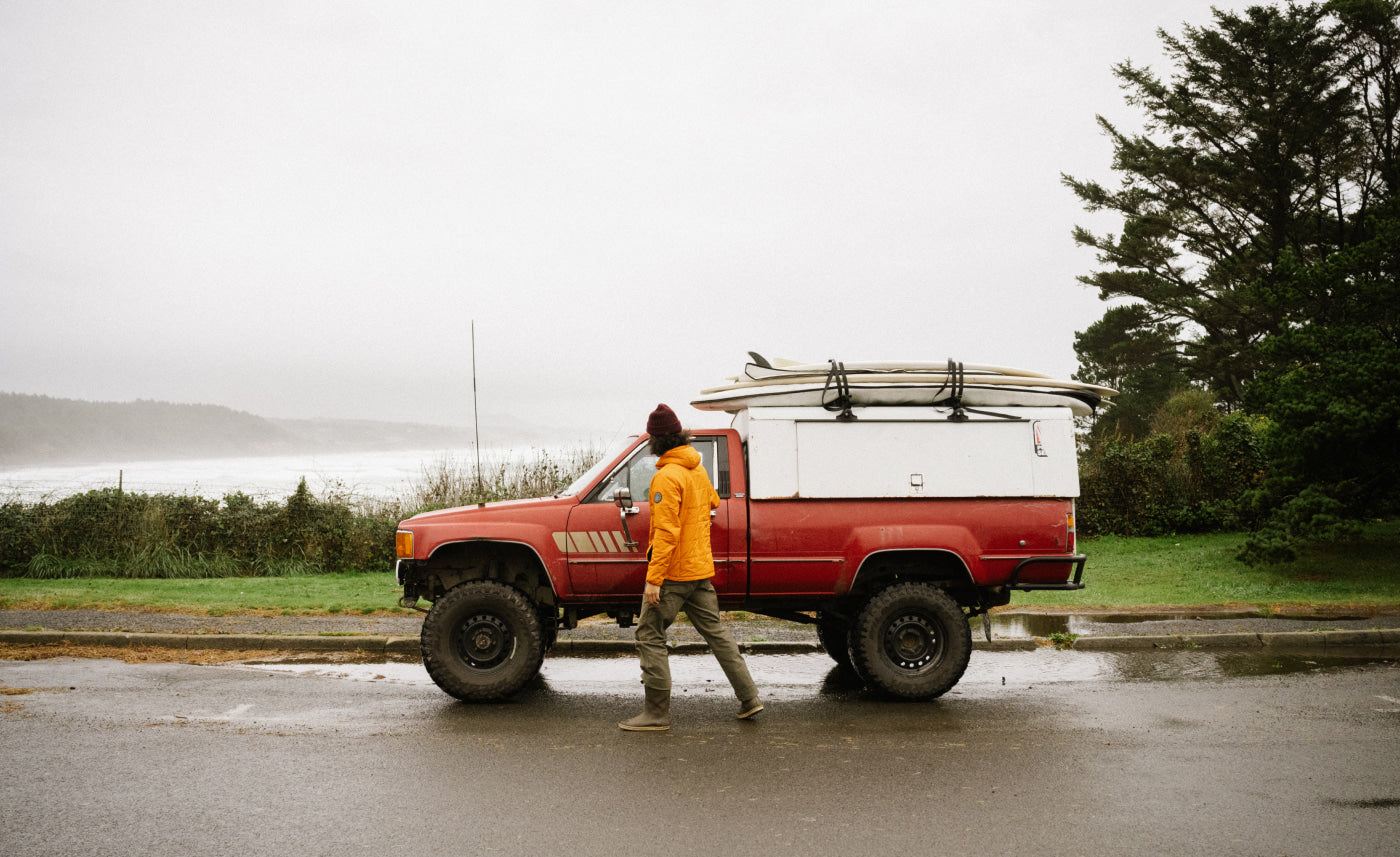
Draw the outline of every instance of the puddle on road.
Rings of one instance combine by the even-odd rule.
[[[1176,613],[1142,614],[1091,614],[992,613],[990,618],[994,637],[1006,639],[1048,638],[1055,634],[1085,634],[1104,625],[1124,625],[1163,622],[1195,618],[1191,615]],[[1259,613],[1211,613],[1209,619],[1218,620],[1259,618]],[[974,636],[982,633],[979,619],[973,622]]]
[[[994,637],[1001,639],[1019,639],[1048,638],[1056,634],[1085,636],[1105,633],[1105,626],[1146,625],[1204,618],[1200,613],[1079,613],[1065,614],[1043,613],[991,613],[991,626]],[[1203,616],[1214,623],[1235,620],[1269,619],[1276,622],[1301,621],[1315,621],[1315,617],[1282,615],[1265,616],[1257,611],[1211,612]],[[1335,624],[1364,621],[1363,616],[1334,616],[1329,621]],[[981,636],[982,630],[980,618],[972,621],[973,636]]]
[[[1077,682],[1195,680],[1282,675],[1378,665],[1395,666],[1396,660],[1365,656],[1298,656],[1260,653],[1191,651],[1103,653],[1079,652],[1045,648],[1030,652],[975,652],[966,673],[954,691],[963,699],[996,695],[1010,688]],[[825,654],[753,655],[746,658],[752,674],[766,696],[775,699],[807,698],[817,694],[832,695],[862,693],[858,680],[837,668]],[[616,657],[559,657],[546,659],[540,675],[544,686],[554,693],[629,695],[638,693],[639,671],[635,656]],[[310,664],[304,663],[243,665],[237,668],[302,675],[432,686],[432,682],[422,664],[398,663],[346,664]],[[729,694],[728,684],[716,661],[708,655],[676,655],[671,658],[674,692]]]

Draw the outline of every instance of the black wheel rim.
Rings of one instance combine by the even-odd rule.
[[[459,625],[454,641],[457,652],[468,665],[477,669],[489,669],[506,661],[514,650],[514,637],[508,624],[499,617],[491,614],[480,614],[468,618]]]
[[[898,617],[888,624],[883,639],[884,652],[892,664],[901,671],[916,673],[929,669],[941,657],[943,649],[943,639],[936,622],[921,614],[906,614]]]

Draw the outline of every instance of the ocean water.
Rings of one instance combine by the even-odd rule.
[[[474,468],[476,459],[473,449],[450,450],[408,450],[275,456],[109,462],[67,466],[41,466],[0,469],[0,500],[30,502],[55,499],[95,489],[120,487],[132,492],[195,495],[216,499],[237,491],[264,500],[278,500],[292,494],[303,476],[312,494],[388,499],[401,495],[431,467],[449,458],[462,468]],[[483,465],[510,453],[483,449]]]

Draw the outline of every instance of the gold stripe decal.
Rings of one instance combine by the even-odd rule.
[[[619,531],[595,531],[581,532],[552,532],[552,537],[556,545],[561,552],[573,554],[592,553],[620,553],[637,554],[639,550],[630,550],[626,547],[623,534]]]

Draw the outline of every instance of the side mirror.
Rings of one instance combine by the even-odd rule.
[[[640,510],[633,505],[629,487],[619,486],[614,489],[613,496],[615,505],[620,508],[620,519],[624,534],[624,546],[628,551],[638,549],[639,543],[631,538],[627,520],[627,516],[638,514]]]

